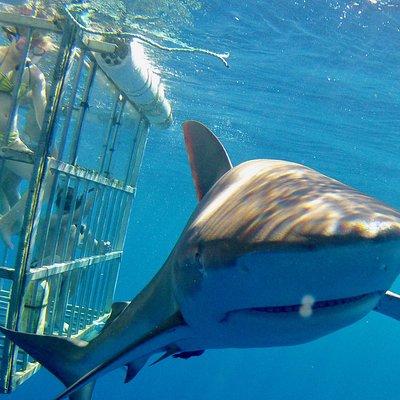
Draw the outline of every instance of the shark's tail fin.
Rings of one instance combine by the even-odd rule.
[[[64,385],[68,387],[82,376],[86,372],[80,370],[79,360],[85,352],[86,342],[77,339],[73,339],[51,336],[40,335],[13,331],[0,327],[0,331],[7,337],[28,353],[57,377]],[[92,393],[94,385],[94,380],[78,391],[71,395],[70,400],[90,400],[92,397]]]

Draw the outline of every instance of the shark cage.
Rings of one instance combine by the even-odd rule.
[[[141,42],[131,42],[113,37],[96,37],[85,31],[68,16],[57,20],[2,10],[0,14],[1,27],[24,29],[27,40],[23,53],[25,67],[15,71],[8,123],[0,145],[0,200],[1,206],[0,235],[0,324],[10,329],[43,334],[87,338],[96,333],[110,313],[138,176],[150,124],[166,129],[171,123],[171,108],[164,96],[162,85],[144,57]],[[37,32],[49,35],[56,45],[56,49],[37,64],[45,76],[47,84],[46,102],[42,124],[37,123],[29,93],[21,97],[20,92],[29,63],[29,49]],[[0,376],[0,392],[10,393],[39,369],[40,365],[2,336],[0,342],[1,365]],[[9,145],[15,129],[28,147],[22,150]],[[10,180],[17,179],[17,198],[13,199],[9,192]],[[23,171],[18,178],[15,171]],[[117,81],[125,78],[125,83]]]

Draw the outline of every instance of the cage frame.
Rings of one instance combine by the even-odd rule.
[[[16,330],[22,313],[24,291],[29,285],[61,277],[63,273],[68,273],[67,285],[70,285],[70,278],[72,271],[81,271],[92,266],[99,266],[109,278],[111,273],[114,283],[112,288],[105,288],[107,297],[101,301],[110,306],[76,334],[69,329],[66,336],[81,338],[96,331],[108,317],[118,275],[129,219],[136,190],[136,184],[145,148],[150,125],[148,119],[139,109],[108,76],[97,63],[91,51],[104,52],[114,52],[115,45],[86,37],[77,26],[67,19],[56,24],[52,21],[33,17],[0,12],[0,23],[28,27],[29,37],[24,56],[27,57],[33,28],[61,35],[61,41],[53,74],[39,144],[33,162],[33,171],[29,186],[23,224],[14,267],[6,266],[4,260],[0,267],[0,280],[12,281],[7,307],[6,328]],[[118,211],[119,225],[111,228],[116,239],[116,249],[105,254],[89,255],[77,259],[30,268],[32,249],[35,245],[35,235],[40,216],[39,209],[43,201],[46,175],[51,171],[54,175],[65,174],[70,179],[76,179],[78,185],[87,185],[88,181],[106,189],[100,194],[102,201],[108,190],[108,204],[113,199],[120,198],[121,210],[112,209],[113,216]],[[110,127],[99,171],[86,170],[76,165],[77,149],[79,145],[89,94],[97,71],[101,71],[117,94],[115,102],[123,104],[118,111],[121,118],[125,104],[129,104],[139,116],[132,145],[130,158],[125,176],[122,180],[111,179],[107,171],[113,155],[109,153],[113,122],[110,118]],[[81,51],[78,69],[88,68],[82,103],[73,135],[72,145],[75,149],[70,156],[68,163],[50,157],[50,152],[56,120],[69,63],[76,47]],[[40,367],[39,363],[33,361],[25,354],[21,356],[21,352],[15,344],[4,337],[0,350],[2,354],[0,366],[0,392],[8,394],[34,374]],[[12,120],[15,116],[18,105],[17,96],[24,68],[22,68],[16,79],[13,95],[14,99],[8,127],[10,133]],[[53,184],[49,202],[54,201],[56,184]],[[3,295],[3,282],[0,288],[0,302],[7,302]],[[77,73],[72,92],[76,91],[80,73]],[[67,113],[67,119],[71,120],[72,102]],[[68,134],[69,125],[67,120],[64,136]],[[116,265],[113,270],[105,268],[105,265]],[[24,366],[17,372],[18,363]],[[3,161],[0,157],[0,172]],[[81,318],[78,311],[78,325]],[[72,310],[72,320],[76,311]],[[105,235],[102,227],[101,236]],[[75,193],[74,204],[77,200]],[[100,218],[101,211],[96,218]],[[35,288],[37,294],[38,284]]]

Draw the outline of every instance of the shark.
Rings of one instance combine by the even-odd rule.
[[[67,388],[56,399],[88,400],[92,398],[95,381],[107,372],[120,367],[126,367],[125,383],[131,381],[153,356],[158,354],[157,362],[169,357],[185,359],[201,355],[206,349],[239,348],[253,348],[298,345],[312,341],[352,324],[374,310],[395,319],[400,320],[400,296],[389,291],[400,270],[400,213],[389,206],[342,183],[303,165],[287,161],[266,159],[251,160],[234,167],[223,145],[207,127],[196,121],[186,121],[183,125],[184,137],[195,188],[199,202],[166,262],[142,291],[129,302],[114,303],[109,320],[99,334],[89,342],[77,339],[19,332],[1,328],[3,334],[27,352],[63,382]]]

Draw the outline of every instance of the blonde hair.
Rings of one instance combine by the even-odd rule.
[[[53,7],[48,5],[44,6],[42,2],[34,1],[29,1],[23,5],[18,7],[19,12],[23,15],[27,15],[34,16],[39,18],[43,18],[56,21],[61,19],[61,17],[57,10]]]
[[[24,15],[32,15],[38,18],[42,18],[55,21],[62,20],[60,15],[55,8],[47,6],[46,8],[39,2],[32,1],[28,1],[25,5],[18,7],[21,14]],[[52,36],[48,35],[44,35],[37,31],[38,40],[40,37],[40,42],[44,49],[48,52],[52,52],[58,50],[58,46],[54,42]],[[38,2],[39,4],[34,5]],[[34,33],[35,36],[35,30]]]
[[[46,8],[41,4],[35,4],[39,2],[32,1],[28,1],[27,3],[21,6],[6,5],[3,9],[7,12],[14,13],[20,13],[21,15],[32,16],[49,20],[51,20],[54,22],[60,21],[62,18],[55,8],[46,6]],[[46,52],[53,52],[58,50],[58,46],[51,35],[42,33],[38,30],[33,30],[33,38],[38,40]],[[7,34],[11,33],[17,29],[16,27],[12,26],[3,26],[2,28],[5,32]]]

